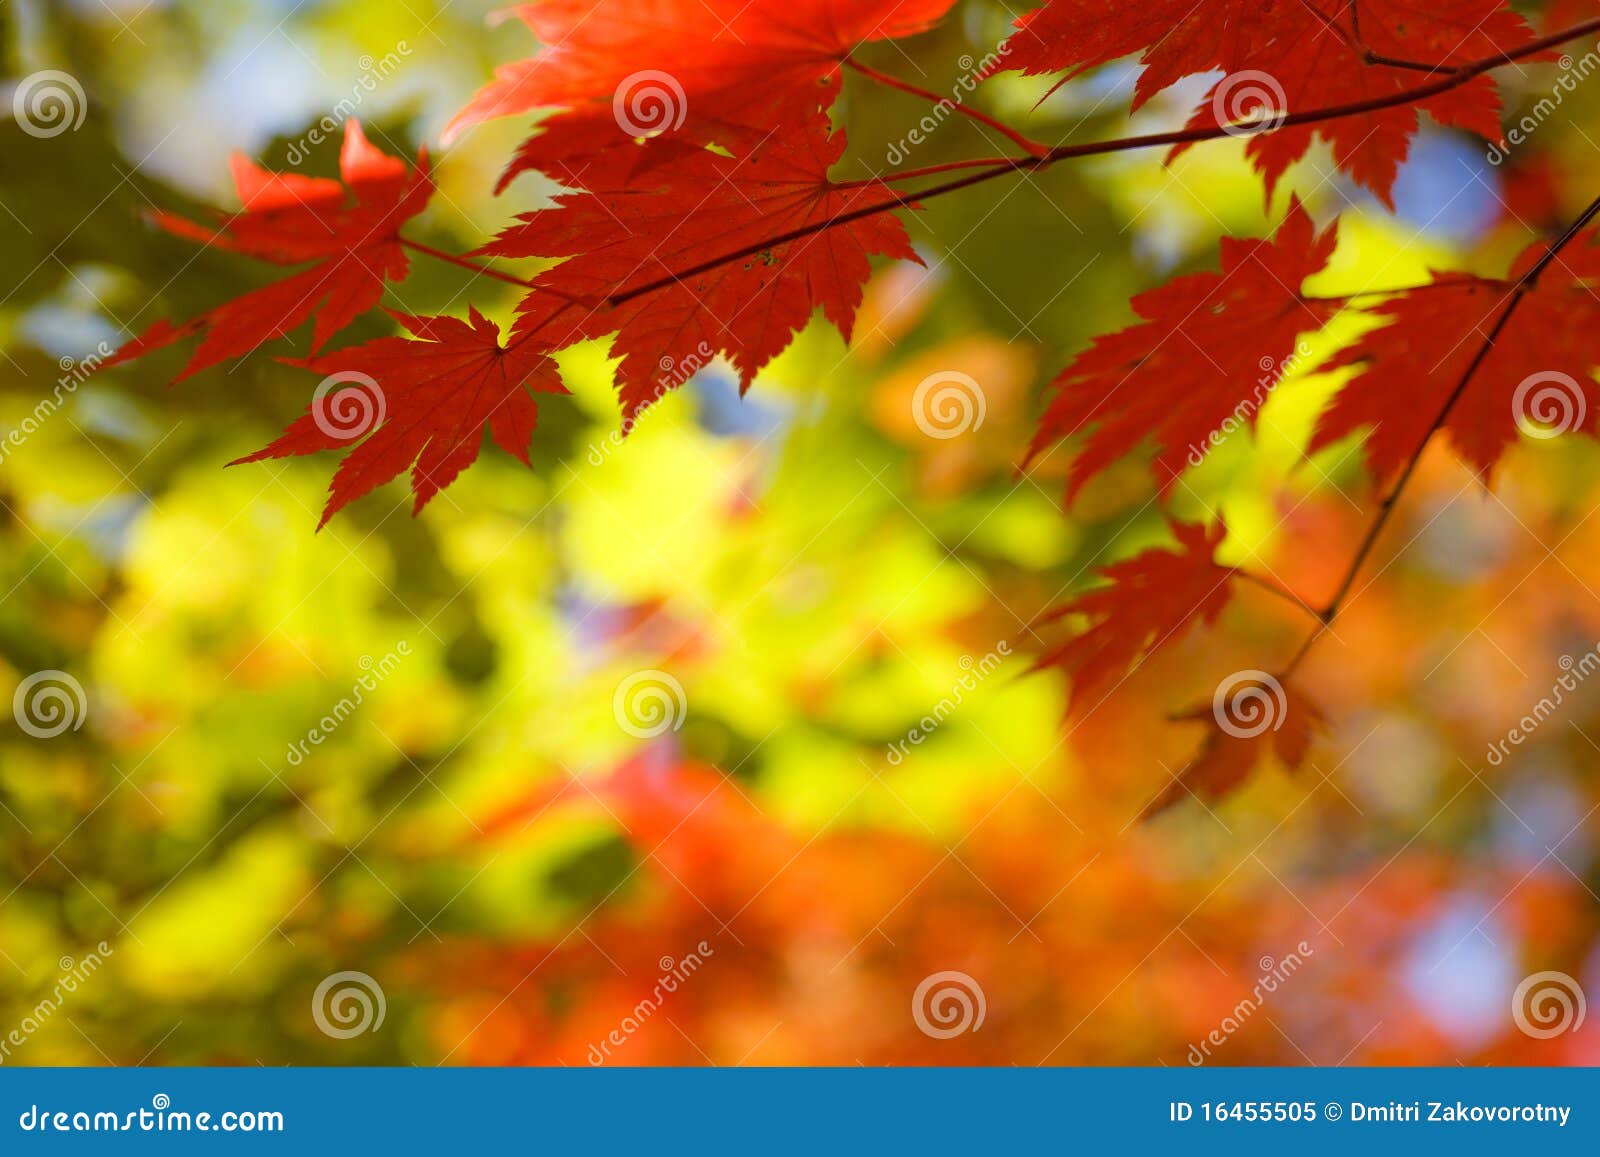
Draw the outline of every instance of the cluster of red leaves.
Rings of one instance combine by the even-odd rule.
[[[1301,293],[1302,282],[1328,264],[1336,242],[1335,230],[1319,233],[1297,200],[1276,237],[1270,240],[1223,240],[1221,272],[1191,274],[1136,297],[1131,304],[1144,322],[1100,339],[1057,378],[1055,396],[1042,420],[1032,449],[1035,455],[1071,434],[1092,429],[1070,472],[1069,497],[1093,476],[1150,440],[1155,445],[1159,487],[1167,491],[1187,467],[1193,449],[1234,414],[1269,365],[1267,387],[1273,386],[1296,349],[1299,336],[1324,324],[1337,310],[1332,304],[1305,299]]]
[[[1505,280],[1441,273],[1424,286],[1390,295],[1370,311],[1380,322],[1320,368],[1357,371],[1337,392],[1318,422],[1308,450],[1312,453],[1361,433],[1370,470],[1380,484],[1403,476],[1436,432],[1443,430],[1460,456],[1487,480],[1527,424],[1549,417],[1566,433],[1600,431],[1600,389],[1593,378],[1600,351],[1592,337],[1600,318],[1600,302],[1592,288],[1600,263],[1597,234],[1590,229],[1570,236],[1559,250],[1542,241],[1525,250]],[[1352,305],[1305,297],[1302,283],[1327,265],[1335,244],[1332,230],[1318,234],[1297,201],[1272,241],[1224,240],[1221,274],[1191,274],[1133,300],[1144,322],[1099,340],[1060,375],[1033,452],[1078,435],[1081,444],[1069,474],[1069,493],[1148,441],[1159,487],[1165,492],[1230,416],[1255,424],[1262,393],[1278,384],[1300,340]],[[1090,709],[1141,660],[1182,638],[1194,625],[1215,623],[1229,600],[1234,573],[1213,561],[1224,536],[1219,522],[1209,536],[1202,527],[1175,527],[1179,550],[1155,549],[1104,571],[1108,584],[1061,607],[1051,618],[1086,617],[1090,627],[1041,658],[1074,677],[1073,710]],[[1292,768],[1304,761],[1319,713],[1287,679],[1273,680],[1273,716],[1266,730],[1232,729],[1220,708],[1185,715],[1211,728],[1205,748],[1155,805],[1162,808],[1191,790],[1213,798],[1236,786],[1270,752]]]
[[[1054,0],[1022,21],[1004,64],[1033,75],[1068,71],[1069,75],[1139,52],[1145,68],[1136,84],[1135,109],[1186,76],[1215,71],[1226,72],[1194,114],[1190,127],[1201,128],[1374,103],[1413,91],[1428,70],[1438,74],[1525,46],[1533,37],[1525,21],[1501,0],[1440,0],[1426,5],[1404,0],[1242,0],[1160,0],[1119,8],[1112,19],[1097,0]],[[1500,138],[1499,103],[1492,79],[1480,76],[1465,85],[1412,102],[1361,111],[1316,125],[1293,125],[1254,137],[1247,151],[1271,190],[1292,164],[1304,156],[1318,134],[1330,141],[1339,167],[1387,201],[1423,111],[1439,122],[1495,140]]]
[[[818,307],[848,338],[874,254],[916,260],[902,225],[891,215],[874,215],[781,245],[768,239],[832,219],[881,194],[868,186],[838,187],[827,180],[827,171],[845,147],[843,132],[830,132],[825,115],[814,109],[803,131],[770,135],[731,157],[668,140],[646,144],[650,152],[674,163],[639,179],[636,156],[597,158],[585,173],[585,191],[559,197],[558,208],[526,214],[481,252],[492,256],[566,258],[539,278],[520,306],[515,339],[553,347],[614,334],[613,353],[621,358],[617,379],[626,423],[688,376],[675,367],[693,368],[712,349],[730,357],[746,390],[759,370],[786,347]],[[759,252],[692,275],[683,274],[707,255],[755,246]]]
[[[336,381],[363,378],[379,394],[374,422],[352,433],[318,412],[328,385],[283,436],[246,460],[345,449],[323,518],[407,470],[418,509],[476,459],[484,433],[525,462],[538,417],[533,395],[563,392],[551,355],[581,340],[610,342],[625,426],[715,355],[732,362],[745,389],[818,310],[848,339],[874,257],[917,260],[897,211],[918,203],[883,180],[833,181],[846,138],[831,120],[844,62],[863,43],[923,33],[948,15],[952,0],[542,0],[514,10],[545,47],[530,59],[503,67],[450,126],[452,135],[490,118],[541,112],[543,119],[507,165],[499,187],[537,169],[565,187],[551,207],[525,214],[474,256],[547,263],[525,286],[508,335],[473,309],[469,320],[396,316],[410,334],[291,362]],[[1441,123],[1498,139],[1500,105],[1490,70],[1551,50],[1504,0],[1159,0],[1111,8],[1091,0],[1052,0],[1020,21],[994,69],[1069,76],[1141,53],[1134,109],[1188,75],[1226,72],[1172,143],[1177,149],[1257,125],[1247,151],[1270,191],[1320,134],[1343,171],[1387,202],[1424,111]],[[1276,387],[1299,341],[1353,304],[1307,297],[1303,285],[1332,259],[1337,228],[1319,229],[1296,198],[1273,239],[1224,241],[1219,272],[1189,274],[1133,299],[1140,323],[1098,340],[1059,376],[1031,452],[1078,439],[1068,493],[1148,442],[1163,496],[1210,435],[1232,417],[1256,421],[1261,389]],[[1579,383],[1591,430],[1600,416],[1588,343],[1598,265],[1592,234],[1567,235],[1560,249],[1535,244],[1504,281],[1454,276],[1390,297],[1371,311],[1380,324],[1325,368],[1356,371],[1318,422],[1312,451],[1361,432],[1373,474],[1403,482],[1423,444],[1442,428],[1466,460],[1487,475],[1516,438],[1519,394],[1534,369]],[[408,274],[402,226],[425,208],[433,188],[425,156],[414,170],[373,148],[351,121],[342,153],[342,182],[268,174],[242,158],[234,166],[242,210],[207,227],[161,214],[156,223],[177,235],[301,270],[178,326],[161,321],[118,353],[118,362],[203,334],[184,376],[250,351],[314,318],[313,354]],[[1154,552],[1110,571],[1111,585],[1061,609],[1090,621],[1089,631],[1044,657],[1075,676],[1074,709],[1106,693],[1134,663],[1223,611],[1232,583],[1212,559],[1222,531],[1179,529],[1179,552]],[[1295,763],[1304,754],[1315,709],[1304,705],[1264,743],[1217,734],[1183,783],[1216,792],[1237,782],[1260,747]],[[932,190],[930,197],[1074,155],[1041,148]]]
[[[339,162],[343,182],[266,172],[239,154],[233,159],[233,178],[242,207],[236,215],[219,214],[216,227],[203,226],[165,212],[155,215],[154,223],[176,236],[239,252],[282,267],[312,263],[308,268],[176,326],[161,320],[118,351],[108,365],[130,360],[200,333],[205,338],[177,381],[289,333],[315,314],[314,351],[380,302],[386,282],[405,279],[409,262],[399,239],[400,226],[424,210],[434,189],[425,154],[415,171],[369,144],[357,120],[349,121]]]
[[[929,29],[945,15],[955,0],[789,0],[783,3],[739,0],[545,0],[513,9],[546,48],[536,56],[498,69],[495,81],[479,92],[450,126],[447,137],[488,119],[552,109],[563,110],[544,122],[545,133],[523,147],[507,176],[533,167],[560,177],[585,175],[572,159],[616,146],[622,111],[646,128],[671,128],[675,139],[730,145],[730,138],[762,139],[806,130],[772,117],[832,105],[840,62],[863,43],[906,37]]]
[[[835,225],[836,219],[894,196],[876,182],[833,183],[827,173],[846,145],[829,120],[842,59],[861,42],[921,32],[942,17],[953,0],[803,0],[799,3],[663,0],[576,4],[557,0],[516,10],[549,48],[507,69],[462,112],[452,132],[493,116],[556,109],[518,152],[501,185],[536,167],[572,187],[552,208],[528,214],[482,251],[483,255],[564,259],[527,284],[516,324],[503,346],[491,323],[404,322],[429,348],[391,338],[297,363],[320,373],[367,374],[383,400],[381,421],[352,435],[309,413],[255,458],[351,449],[336,476],[323,518],[409,468],[418,510],[475,458],[485,426],[501,447],[526,460],[537,413],[524,385],[543,393],[560,390],[548,355],[582,340],[610,338],[617,355],[625,421],[687,379],[712,354],[731,358],[747,386],[818,309],[848,337],[874,255],[916,260],[902,224],[883,212]],[[314,351],[381,299],[384,284],[408,273],[400,226],[425,207],[432,188],[424,161],[416,173],[371,147],[352,120],[344,149],[344,183],[264,173],[242,158],[234,166],[243,209],[212,230],[163,214],[155,222],[173,233],[282,264],[317,260],[318,264],[178,327],[162,321],[118,352],[116,362],[132,359],[199,332],[206,338],[184,376],[284,335],[316,312]],[[695,265],[744,250],[747,254],[693,274]]]
[[[324,522],[340,507],[393,477],[413,461],[411,485],[418,510],[477,458],[481,432],[486,426],[497,446],[527,463],[538,410],[529,392],[564,393],[554,361],[532,342],[502,348],[498,328],[474,308],[468,321],[448,316],[425,318],[394,315],[418,341],[389,336],[350,350],[298,363],[328,376],[360,377],[380,383],[386,417],[344,460],[334,475]],[[312,409],[269,446],[239,461],[244,462],[346,448],[348,431]]]
[[[1539,417],[1531,394],[1519,404],[1516,393],[1537,372],[1576,391],[1567,398],[1574,420],[1567,428],[1595,434],[1600,419],[1600,393],[1591,374],[1600,357],[1594,336],[1600,323],[1600,301],[1592,288],[1600,274],[1600,253],[1594,232],[1587,232],[1563,252],[1559,262],[1517,299],[1519,279],[1549,251],[1543,242],[1529,247],[1513,266],[1508,282],[1456,276],[1435,278],[1434,287],[1395,296],[1376,310],[1386,324],[1337,356],[1327,368],[1358,367],[1361,373],[1343,388],[1318,425],[1310,449],[1312,453],[1356,431],[1368,430],[1365,455],[1375,477],[1391,479],[1416,451],[1433,421],[1465,379],[1468,383],[1442,425],[1460,456],[1487,477],[1518,438],[1519,420]],[[1506,317],[1515,300],[1516,314],[1487,347],[1481,339]],[[1401,387],[1409,386],[1404,405],[1395,404]]]

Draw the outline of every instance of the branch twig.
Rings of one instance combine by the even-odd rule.
[[[530,289],[536,288],[535,282],[510,275],[478,263],[466,257],[448,252],[402,236],[398,239],[402,246],[444,262],[511,284]]]
[[[963,102],[950,99],[867,66],[851,57],[846,57],[843,64],[878,84],[927,100],[937,107],[949,106],[952,110],[1000,133],[1032,155],[1042,156],[1049,152],[1049,147],[1033,140],[1001,121]]]
[[[1065,160],[1153,147],[1193,144],[1237,134],[1235,125],[1178,130],[1083,144],[1058,146],[1041,155],[975,162],[987,166],[974,174],[916,192],[892,193],[887,199],[840,213],[728,253],[608,297],[607,304],[615,307],[650,293],[778,246],[879,214],[909,207],[1008,175],[1041,170]],[[1449,92],[1493,70],[1542,53],[1565,42],[1600,31],[1600,17],[1535,40],[1519,48],[1500,52],[1460,67],[1441,78],[1403,91],[1323,109],[1292,113],[1262,132],[1322,123],[1411,104]]]
[[[1233,575],[1236,579],[1253,585],[1287,602],[1316,620],[1320,623],[1325,621],[1325,612],[1313,605],[1276,579],[1269,578],[1241,568],[1234,568]]]
[[[1286,667],[1282,677],[1286,681],[1295,673],[1347,603],[1359,575],[1392,519],[1400,498],[1417,470],[1426,447],[1445,425],[1522,303],[1546,270],[1600,213],[1600,197],[1596,197],[1549,248],[1543,257],[1516,281],[1499,316],[1458,383],[1419,442],[1382,504],[1378,516],[1364,537],[1338,589],[1324,611],[1320,612],[1322,623],[1305,642]]]

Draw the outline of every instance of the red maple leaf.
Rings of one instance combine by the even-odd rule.
[[[1090,628],[1041,656],[1035,667],[1061,667],[1072,679],[1070,710],[1075,715],[1093,707],[1136,662],[1178,641],[1197,623],[1212,625],[1230,600],[1233,569],[1215,564],[1212,556],[1227,534],[1220,522],[1209,531],[1202,525],[1174,524],[1177,549],[1155,548],[1101,571],[1110,584],[1083,594],[1049,614],[1047,622],[1076,614],[1090,618]]]
[[[1089,479],[1148,440],[1157,446],[1153,464],[1160,489],[1165,492],[1192,461],[1209,451],[1211,442],[1230,420],[1253,426],[1263,401],[1290,366],[1300,334],[1320,328],[1338,307],[1302,297],[1302,282],[1325,267],[1337,243],[1334,227],[1319,233],[1297,198],[1272,240],[1222,239],[1222,271],[1191,274],[1133,298],[1132,306],[1145,321],[1099,339],[1054,380],[1055,393],[1030,450],[1030,459],[1062,439],[1087,434],[1069,474],[1069,498]]]
[[[622,359],[618,380],[626,421],[684,381],[720,351],[733,360],[747,389],[757,372],[785,348],[818,307],[848,340],[874,254],[917,261],[903,226],[892,214],[877,213],[800,236],[785,237],[894,196],[880,182],[833,183],[826,174],[845,148],[844,133],[829,131],[825,115],[817,112],[809,124],[786,124],[742,155],[730,156],[661,138],[633,146],[635,161],[598,168],[587,191],[561,196],[557,207],[524,215],[481,252],[495,256],[565,258],[536,279],[537,287],[523,303],[517,333],[557,348],[576,340],[615,334],[614,351]],[[719,257],[749,250],[736,260],[718,263]]]
[[[1459,392],[1442,427],[1457,452],[1481,473],[1489,474],[1522,431],[1538,436],[1600,429],[1600,389],[1592,378],[1600,353],[1593,336],[1600,325],[1600,302],[1592,287],[1600,276],[1600,247],[1593,231],[1575,240],[1529,289],[1519,294],[1515,283],[1443,275],[1433,285],[1394,297],[1374,311],[1388,321],[1329,362],[1329,369],[1358,365],[1362,371],[1339,392],[1318,422],[1310,449],[1313,453],[1354,432],[1369,430],[1364,449],[1371,471],[1382,480],[1393,477],[1421,448],[1447,404]],[[1515,280],[1549,252],[1547,242],[1528,247],[1511,271]],[[1496,334],[1496,326],[1513,304],[1516,310]]]
[[[1190,127],[1228,126],[1395,97],[1448,74],[1451,68],[1524,46],[1533,38],[1525,21],[1498,0],[1361,0],[1357,20],[1344,0],[1157,0],[1108,11],[1098,0],[1055,0],[1021,20],[999,66],[1033,75],[1069,70],[1070,75],[1139,52],[1146,69],[1135,86],[1134,109],[1185,76],[1214,71],[1226,72],[1195,113]],[[1317,125],[1295,125],[1254,136],[1247,150],[1271,190],[1287,168],[1305,154],[1318,134],[1331,143],[1338,166],[1386,201],[1419,123],[1419,108],[1440,123],[1500,140],[1499,102],[1492,79],[1479,78],[1421,101],[1346,116]],[[1438,66],[1433,75],[1416,65]]]
[[[198,333],[205,337],[177,381],[224,360],[247,353],[268,341],[289,333],[314,314],[313,351],[380,301],[386,282],[404,279],[409,265],[398,235],[402,223],[424,210],[434,189],[425,152],[416,171],[370,144],[356,119],[347,121],[340,161],[342,181],[267,172],[240,154],[232,159],[233,178],[243,207],[234,215],[218,213],[216,225],[203,225],[166,213],[155,214],[155,223],[175,235],[243,253],[277,265],[315,264],[291,276],[244,295],[177,326],[163,319],[121,348],[106,365],[129,361]]]
[[[496,80],[481,90],[449,126],[446,138],[484,120],[546,108],[596,107],[611,122],[610,132],[627,137],[680,128],[690,116],[753,125],[764,101],[750,96],[786,98],[834,74],[840,61],[863,42],[911,36],[934,25],[955,0],[541,0],[512,9],[546,48],[531,58],[497,68]]]
[[[1216,801],[1238,789],[1262,763],[1275,756],[1288,770],[1298,770],[1308,759],[1315,735],[1324,722],[1321,711],[1292,684],[1284,684],[1262,671],[1240,672],[1221,683],[1212,704],[1179,717],[1184,720],[1204,722],[1209,730],[1200,751],[1144,809],[1146,819],[1191,796],[1204,801]]]
[[[468,319],[393,315],[419,341],[392,336],[295,364],[329,376],[306,412],[273,443],[234,464],[333,450],[350,450],[333,477],[321,526],[345,505],[410,469],[415,513],[477,459],[485,426],[496,444],[526,464],[539,410],[529,391],[551,394],[566,393],[553,360],[531,342],[501,346],[498,327],[473,308]]]

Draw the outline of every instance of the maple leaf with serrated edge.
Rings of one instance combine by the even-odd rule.
[[[1081,595],[1046,615],[1046,622],[1073,616],[1088,616],[1091,627],[1038,658],[1036,668],[1060,667],[1072,680],[1069,714],[1084,714],[1085,704],[1091,711],[1135,663],[1180,640],[1197,622],[1212,626],[1229,601],[1234,570],[1214,563],[1214,553],[1227,534],[1221,522],[1209,530],[1200,524],[1173,524],[1176,548],[1156,548],[1105,568],[1100,574],[1110,583]]]
[[[1324,722],[1320,709],[1291,684],[1284,684],[1262,672],[1243,672],[1222,684],[1212,704],[1178,717],[1180,721],[1204,722],[1209,730],[1200,751],[1145,808],[1141,818],[1150,817],[1191,796],[1211,803],[1237,790],[1263,762],[1274,757],[1291,772],[1303,766],[1309,756],[1314,738]]]
[[[1543,439],[1557,432],[1596,432],[1600,427],[1600,391],[1592,375],[1600,360],[1600,295],[1600,247],[1592,230],[1576,239],[1519,299],[1515,282],[1550,250],[1547,243],[1537,243],[1523,252],[1505,283],[1441,273],[1432,285],[1394,297],[1372,311],[1386,321],[1329,362],[1327,370],[1358,366],[1361,371],[1340,390],[1318,421],[1309,451],[1314,452],[1358,431],[1367,431],[1365,454],[1370,469],[1381,481],[1394,477],[1421,449],[1439,415],[1472,369],[1472,376],[1442,426],[1457,454],[1488,476],[1524,429]],[[1481,354],[1492,330],[1515,301],[1515,311],[1486,354]]]
[[[236,215],[219,214],[215,225],[202,225],[168,213],[155,214],[154,222],[169,233],[205,244],[236,251],[278,265],[316,264],[291,276],[244,295],[184,323],[159,322],[122,347],[104,364],[110,366],[129,361],[194,335],[203,334],[203,340],[177,381],[291,332],[314,314],[313,353],[381,299],[386,282],[404,279],[410,266],[398,235],[402,223],[424,210],[434,189],[425,152],[415,170],[370,144],[357,120],[347,120],[340,159],[341,181],[267,172],[240,154],[232,159],[233,178],[243,207]]]
[[[1430,78],[1426,71],[1371,61],[1367,55],[1436,66],[1441,77],[1453,67],[1519,48],[1533,39],[1527,23],[1500,0],[1362,0],[1357,25],[1343,0],[1154,0],[1109,12],[1099,0],[1053,0],[1020,21],[997,67],[1037,75],[1067,70],[1072,75],[1138,52],[1145,68],[1135,87],[1134,109],[1186,76],[1214,71],[1227,72],[1196,111],[1189,127],[1209,128],[1372,101],[1416,90]],[[1343,117],[1316,125],[1295,125],[1254,136],[1246,149],[1271,191],[1288,167],[1305,155],[1317,135],[1330,142],[1339,167],[1386,202],[1419,125],[1419,108],[1440,123],[1498,141],[1500,104],[1492,78],[1480,78],[1420,101]]]
[[[846,146],[843,131],[832,131],[820,112],[808,124],[788,124],[743,155],[729,156],[662,138],[636,144],[642,164],[607,167],[604,181],[557,199],[557,207],[523,215],[480,253],[493,256],[565,259],[534,279],[536,287],[521,304],[516,334],[558,348],[577,340],[612,336],[625,422],[686,380],[692,370],[720,351],[732,359],[746,390],[762,367],[778,355],[819,308],[848,341],[873,255],[918,261],[902,223],[891,214],[878,213],[785,241],[777,239],[893,196],[880,182],[831,183],[826,174]],[[695,266],[753,246],[759,250],[697,273]],[[609,300],[636,293],[617,305]]]
[[[654,129],[677,130],[688,117],[704,117],[742,124],[759,124],[750,96],[791,96],[831,75],[845,56],[865,42],[906,37],[929,29],[949,10],[955,0],[541,0],[511,9],[546,47],[532,58],[498,68],[495,80],[479,92],[448,126],[447,138],[485,120],[542,109],[598,106],[617,135],[643,135]],[[638,132],[626,132],[617,122],[635,124]]]
[[[1030,461],[1060,440],[1087,435],[1068,473],[1070,499],[1087,481],[1148,440],[1155,442],[1154,471],[1163,494],[1224,422],[1244,417],[1253,427],[1262,401],[1281,379],[1303,333],[1320,328],[1338,306],[1304,298],[1302,282],[1325,267],[1336,245],[1336,226],[1319,233],[1297,198],[1271,240],[1222,239],[1220,272],[1193,273],[1136,296],[1131,303],[1143,322],[1098,339],[1053,382],[1054,394],[1029,452]]]
[[[233,464],[333,450],[350,450],[334,475],[320,527],[341,508],[410,468],[415,514],[477,459],[485,427],[499,447],[529,465],[529,446],[537,424],[537,405],[530,393],[566,394],[553,359],[533,342],[501,346],[499,328],[472,307],[469,318],[393,316],[417,341],[394,335],[320,357],[289,362],[329,376],[310,407],[275,442]]]

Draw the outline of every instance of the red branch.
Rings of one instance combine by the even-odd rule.
[[[1422,438],[1381,506],[1379,514],[1362,541],[1336,593],[1325,608],[1317,610],[1286,590],[1280,592],[1303,608],[1311,610],[1321,621],[1284,670],[1282,678],[1285,682],[1297,671],[1317,642],[1325,635],[1348,600],[1361,570],[1372,554],[1392,518],[1402,495],[1417,470],[1426,447],[1445,425],[1525,298],[1534,288],[1542,275],[1559,256],[1600,213],[1600,197],[1597,197],[1551,246],[1543,257],[1516,282],[1502,311],[1453,391]]]
[[[869,67],[848,56],[843,64],[881,85],[928,100],[937,107],[949,106],[951,110],[997,131],[1032,155],[1042,157],[1050,151],[1049,147],[1032,140],[1017,130],[989,115],[960,101],[952,100]]]
[[[441,261],[511,284],[530,289],[538,288],[534,282],[498,271],[460,255],[455,254],[400,236],[401,245]]]

